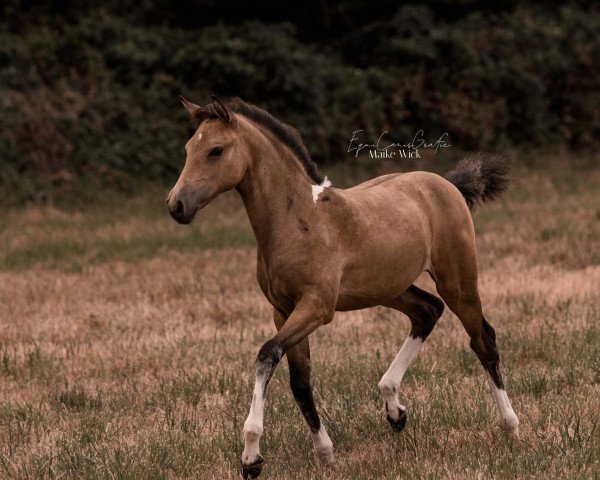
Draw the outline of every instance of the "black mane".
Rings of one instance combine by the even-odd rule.
[[[293,127],[275,118],[268,112],[252,104],[247,103],[237,97],[226,102],[226,106],[234,112],[243,116],[265,128],[291,149],[292,151],[300,161],[308,175],[315,184],[319,185],[323,183],[323,177],[318,173],[317,166],[311,157],[302,140],[300,133]],[[213,106],[209,104],[203,108],[206,118],[218,118]]]

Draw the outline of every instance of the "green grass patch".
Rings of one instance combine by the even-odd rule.
[[[187,252],[206,249],[216,249],[230,247],[252,246],[255,242],[253,235],[247,228],[232,227],[215,229],[202,233],[191,231],[187,234],[182,236],[157,235],[145,237],[140,237],[129,240],[118,238],[107,240],[94,240],[88,241],[66,240],[47,242],[42,242],[23,248],[17,248],[9,252],[0,254],[0,269],[7,270],[22,270],[33,267],[40,267],[54,269],[62,269],[72,271],[80,271],[87,265],[93,265],[116,260],[131,262],[154,257],[170,251]]]

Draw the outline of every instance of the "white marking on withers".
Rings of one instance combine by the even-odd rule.
[[[312,193],[313,201],[316,203],[320,194],[324,191],[324,189],[331,186],[331,183],[327,177],[325,177],[323,181],[320,185],[312,185]]]
[[[505,390],[497,387],[490,375],[488,373],[488,381],[498,409],[498,420],[501,427],[507,435],[518,440],[519,434],[519,420],[512,407],[511,403]]]
[[[395,422],[399,417],[398,409],[405,410],[407,408],[400,404],[398,398],[398,393],[403,377],[411,363],[414,361],[422,347],[423,343],[422,339],[409,336],[406,340],[387,371],[383,376],[378,386],[384,398],[387,413]]]

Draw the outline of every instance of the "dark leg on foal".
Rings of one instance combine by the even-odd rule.
[[[296,402],[310,429],[313,440],[316,455],[319,460],[324,463],[331,463],[333,460],[333,446],[324,426],[321,424],[319,416],[315,406],[310,378],[310,352],[309,339],[306,338],[290,349],[286,354],[288,361],[290,376],[290,386]],[[274,321],[277,329],[279,330],[285,322],[285,317],[278,311],[274,309]]]
[[[262,346],[257,357],[255,383],[250,411],[243,428],[244,440],[244,450],[242,454],[242,474],[244,478],[256,478],[262,470],[263,459],[259,450],[260,437],[263,431],[263,423],[264,401],[268,384],[282,356],[304,340],[317,328],[321,325],[329,322],[333,317],[333,307],[327,307],[318,295],[305,293],[290,316],[281,327],[276,335]]]
[[[496,334],[493,328],[482,315],[481,331],[479,335],[471,338],[470,345],[471,349],[475,352],[486,371],[489,375],[495,386],[500,389],[504,389],[504,385],[500,369],[500,359],[496,344]]]
[[[500,369],[500,359],[496,343],[496,336],[493,328],[484,318],[478,288],[478,272],[474,230],[471,219],[465,208],[463,217],[448,218],[444,230],[446,234],[438,236],[432,247],[431,260],[431,273],[440,296],[460,320],[470,338],[470,344],[486,371],[492,393],[496,403],[501,427],[511,437],[518,438],[518,419],[512,407],[505,389]]]
[[[290,350],[287,354],[290,371],[290,379],[291,389],[295,399],[311,431],[316,455],[319,461],[328,464],[333,461],[333,445],[326,431],[325,427],[321,424],[320,419],[315,406],[310,381],[310,363],[309,344],[308,337]]]
[[[458,316],[470,337],[470,346],[477,356],[486,371],[491,390],[497,407],[499,424],[506,434],[513,439],[518,439],[519,431],[518,427],[519,421],[512,407],[506,391],[500,369],[500,358],[496,343],[496,334],[493,327],[487,322],[482,313],[478,292],[476,290],[466,299],[447,293],[440,293],[454,313]]]
[[[425,340],[433,329],[437,321],[443,312],[444,304],[439,298],[413,285],[400,296],[384,305],[405,313],[411,321],[411,329],[408,337],[399,352],[379,383],[379,388],[384,397],[387,419],[393,429],[399,432],[405,427],[407,419],[405,407],[399,403],[398,394],[402,379],[406,371],[418,354]]]
[[[488,379],[493,396],[495,400],[498,412],[498,421],[501,427],[506,434],[513,439],[518,439],[519,435],[519,421],[512,407],[506,391],[500,369],[500,356],[496,344],[496,334],[492,327],[481,314],[481,328],[478,334],[471,337],[470,345],[488,374]]]

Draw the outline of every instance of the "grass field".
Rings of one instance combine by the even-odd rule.
[[[95,204],[72,205],[67,208],[32,207],[2,212],[0,219],[0,479],[116,479],[237,478],[242,444],[241,430],[251,399],[254,360],[260,345],[274,333],[270,308],[256,284],[254,240],[239,199],[228,193],[202,212],[191,227],[178,226],[166,215],[163,190],[155,189],[130,200],[110,196]],[[565,155],[541,160],[535,169],[515,168],[513,185],[507,196],[475,213],[480,265],[480,287],[486,316],[496,329],[508,390],[521,423],[521,444],[508,444],[496,423],[495,407],[483,372],[457,319],[447,310],[404,380],[400,398],[408,406],[409,424],[402,434],[393,433],[386,422],[377,383],[407,335],[410,323],[401,314],[380,308],[342,314],[312,336],[313,374],[317,407],[335,445],[337,461],[333,467],[316,466],[308,430],[289,392],[285,361],[278,369],[268,391],[262,451],[266,461],[262,478],[285,479],[506,478],[581,479],[600,477],[600,159]]]

